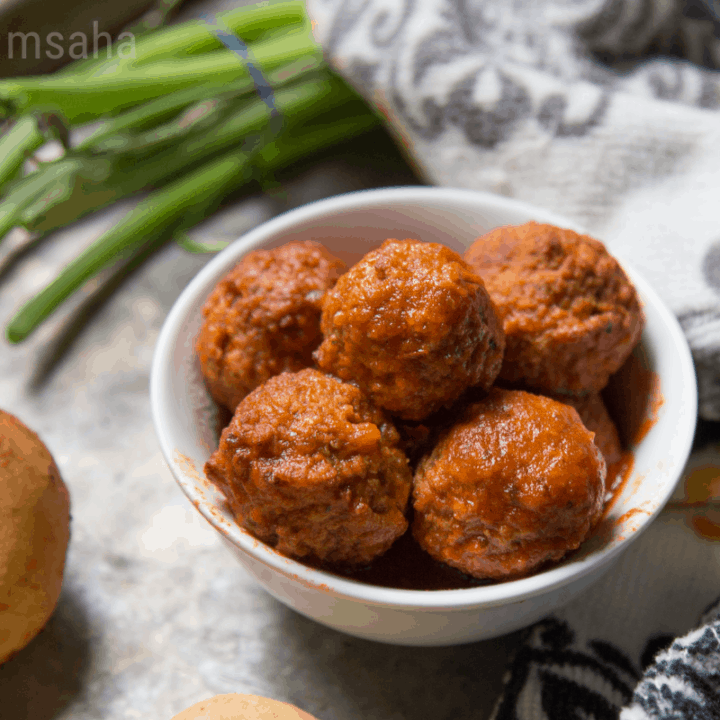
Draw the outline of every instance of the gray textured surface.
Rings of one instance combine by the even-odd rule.
[[[283,607],[255,586],[178,489],[162,459],[151,421],[148,385],[154,343],[166,315],[180,291],[209,258],[189,255],[168,245],[101,305],[93,295],[73,302],[25,344],[14,347],[0,339],[0,407],[14,413],[40,434],[57,460],[72,497],[72,534],[63,593],[54,617],[38,638],[0,670],[0,717],[4,720],[121,720],[139,718],[167,720],[191,703],[221,692],[253,692],[296,703],[322,720],[451,720],[485,719],[498,691],[506,660],[518,636],[453,648],[400,648],[358,640],[325,628]],[[249,198],[231,207],[205,229],[205,236],[232,238],[285,207],[360,187],[411,182],[413,177],[379,134],[358,142],[343,157],[316,165],[286,186],[286,199]],[[111,214],[71,229],[15,261],[9,260],[11,242],[0,253],[0,315],[4,321],[15,308],[117,215]],[[85,320],[78,335],[69,331],[78,312]]]

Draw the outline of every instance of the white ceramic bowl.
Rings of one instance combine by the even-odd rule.
[[[697,411],[696,379],[690,353],[678,323],[653,290],[633,270],[623,263],[643,302],[647,322],[637,354],[659,380],[663,400],[650,430],[634,449],[634,470],[598,529],[576,552],[553,568],[527,578],[476,588],[430,591],[393,589],[365,584],[314,569],[280,555],[236,525],[220,494],[205,480],[202,467],[217,444],[216,409],[205,388],[193,346],[201,321],[201,306],[213,287],[249,250],[275,247],[292,239],[316,239],[347,261],[353,262],[388,237],[412,237],[441,242],[461,252],[478,236],[497,226],[536,220],[571,228],[574,224],[549,212],[499,196],[471,191],[425,187],[411,187],[357,192],[313,203],[281,215],[249,232],[213,259],[186,287],[169,314],[156,346],[151,381],[152,413],[163,453],[183,491],[223,538],[238,559],[267,591],[291,608],[326,625],[363,638],[405,645],[446,645],[464,643],[503,634],[532,623],[578,594],[599,578],[648,525],[671,496],[690,451]]]

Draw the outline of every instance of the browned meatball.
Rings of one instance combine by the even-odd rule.
[[[254,535],[288,556],[352,565],[365,564],[384,552],[407,528],[405,513],[412,484],[407,458],[399,448],[399,436],[393,425],[370,403],[356,386],[346,384],[313,368],[294,373],[284,373],[274,377],[248,395],[238,406],[230,424],[222,433],[220,446],[204,467],[208,478],[223,490],[239,523]]]
[[[549,398],[524,392],[493,388],[484,400],[468,406],[456,424],[443,434],[434,449],[420,461],[415,477],[413,496],[414,509],[413,534],[423,548],[435,558],[478,578],[504,579],[528,574],[548,561],[558,560],[569,551],[578,547],[598,519],[602,509],[606,468],[601,454],[574,409]]]
[[[609,468],[622,459],[622,447],[617,428],[609,414],[600,393],[594,393],[586,397],[580,398],[573,398],[566,396],[557,396],[557,400],[568,404],[575,408],[581,420],[587,429],[595,434],[594,442],[601,451]]]
[[[645,321],[635,289],[617,262],[600,242],[590,237],[550,225],[531,222],[524,225],[501,227],[476,240],[466,252],[465,258],[482,277],[502,319],[507,345],[500,377],[506,381],[549,392],[583,395],[603,389],[611,374],[621,366],[639,339]]]
[[[203,307],[204,320],[196,345],[203,374],[212,397],[219,403],[232,411],[249,392],[269,378],[284,371],[296,371],[312,365],[312,354],[321,341],[320,324],[321,303],[324,295],[345,269],[345,265],[316,241],[290,243],[272,250],[257,250],[246,255],[236,267],[218,283]]]
[[[504,347],[504,337],[492,303],[482,281],[456,253],[443,245],[408,239],[403,240],[389,239],[378,249],[369,253],[346,273],[325,297],[322,316],[323,341],[314,356],[321,367],[343,379],[356,381],[377,405],[406,420],[421,420],[434,411],[456,400],[469,385],[489,387],[499,371]]]

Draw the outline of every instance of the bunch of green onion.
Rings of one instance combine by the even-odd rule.
[[[242,39],[253,65],[272,88],[272,102],[258,96],[251,67],[237,53],[225,47],[209,23],[198,20],[159,30],[137,39],[134,58],[100,56],[78,62],[53,75],[0,81],[0,109],[9,125],[0,142],[0,241],[15,226],[44,235],[125,196],[152,189],[124,218],[60,271],[57,277],[19,310],[5,328],[10,342],[20,342],[87,281],[111,265],[128,264],[172,237],[181,242],[187,230],[213,212],[223,200],[249,182],[271,178],[276,170],[376,127],[379,121],[358,96],[324,64],[321,49],[314,43],[302,1],[292,0],[245,7],[218,16],[213,22]],[[52,136],[61,137],[66,149],[61,157],[23,175],[24,161]],[[85,135],[78,143],[66,138]]]

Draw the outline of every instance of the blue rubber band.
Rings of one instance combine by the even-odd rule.
[[[274,90],[263,74],[259,67],[254,63],[249,49],[246,43],[216,16],[205,15],[203,19],[223,45],[241,59],[254,83],[255,89],[260,99],[266,104],[270,111],[269,129],[274,137],[281,132],[283,124],[283,118],[276,105]]]

